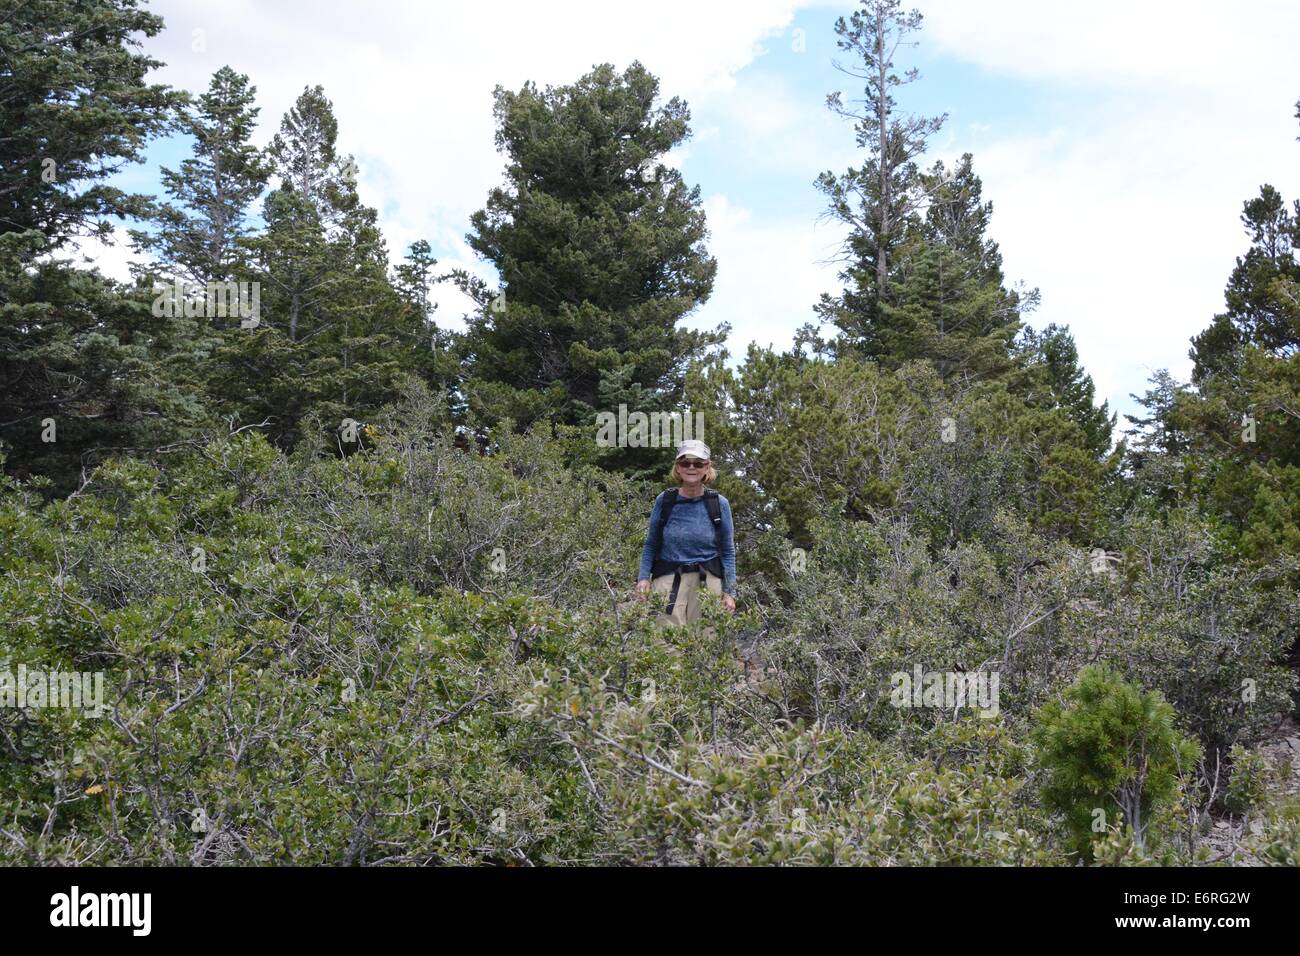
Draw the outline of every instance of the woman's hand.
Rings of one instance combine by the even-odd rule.
[[[723,594],[722,599],[723,606],[731,613],[735,613],[736,603],[734,596],[727,594]]]
[[[651,587],[651,582],[648,580],[638,580],[634,589],[638,600],[642,600],[649,594]]]

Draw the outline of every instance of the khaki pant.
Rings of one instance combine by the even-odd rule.
[[[676,603],[671,616],[664,613],[675,575],[670,573],[653,578],[650,601],[655,602],[659,611],[658,622],[661,626],[680,626],[700,620],[701,612],[701,585],[699,572],[690,572],[682,575]],[[722,595],[722,579],[706,571],[706,585],[709,591],[716,595]]]

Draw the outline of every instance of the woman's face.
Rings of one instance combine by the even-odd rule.
[[[677,461],[678,473],[684,486],[694,487],[701,484],[708,470],[709,462],[692,456],[685,456]]]

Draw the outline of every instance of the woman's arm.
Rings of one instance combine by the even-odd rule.
[[[652,569],[657,550],[657,527],[661,512],[662,492],[655,500],[650,517],[638,574],[638,581],[650,581]]]
[[[723,548],[721,559],[724,571],[723,592],[734,597],[736,588],[736,560],[734,538],[734,524],[729,503],[725,497],[719,496],[721,505]]]

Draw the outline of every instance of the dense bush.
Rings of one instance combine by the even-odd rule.
[[[654,489],[586,468],[571,436],[501,432],[483,455],[425,423],[418,395],[375,426],[369,448],[346,457],[285,456],[248,430],[154,463],[122,458],[101,466],[77,495],[52,503],[9,481],[0,500],[0,655],[10,668],[105,672],[109,713],[98,719],[61,709],[0,709],[0,857],[9,862],[575,863],[1065,863],[1079,848],[1041,805],[1042,774],[1030,743],[1031,715],[1096,658],[1135,672],[1179,703],[1178,725],[1208,740],[1246,741],[1288,707],[1286,671],[1268,664],[1285,621],[1244,581],[1194,575],[1176,543],[1140,546],[1120,577],[1094,573],[1083,550],[1046,538],[1007,510],[994,514],[979,541],[940,547],[902,511],[872,523],[812,514],[806,563],[792,567],[790,542],[773,527],[748,531],[746,558],[774,570],[742,576],[743,613],[732,619],[710,600],[705,628],[663,632],[627,593]],[[991,720],[965,708],[894,708],[888,695],[891,672],[933,670],[999,673],[1001,711]],[[1259,684],[1248,711],[1224,706],[1246,672]],[[1270,829],[1271,860],[1288,858],[1286,827]],[[1237,649],[1230,661],[1214,653],[1224,641]]]

